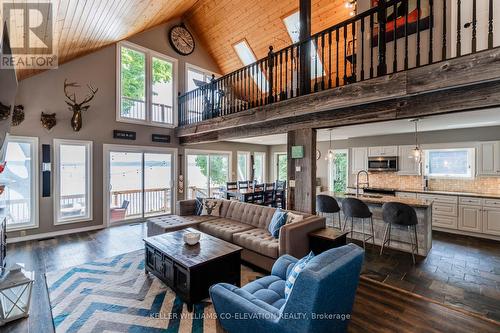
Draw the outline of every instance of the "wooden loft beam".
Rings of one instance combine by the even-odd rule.
[[[285,133],[289,131],[306,128],[325,128],[410,118],[466,111],[500,106],[500,81],[494,81],[468,86],[405,97],[396,98],[372,103],[296,116],[239,127],[228,128],[179,138],[181,144],[190,144],[228,140],[233,139]],[[309,105],[315,102],[310,100]]]
[[[176,133],[182,143],[195,143],[280,133],[295,129],[311,127],[316,128],[412,117],[420,115],[428,115],[500,106],[500,48],[490,50],[446,61],[337,88],[316,93],[210,120],[176,129]]]

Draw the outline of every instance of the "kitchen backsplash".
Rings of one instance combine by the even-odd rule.
[[[500,194],[500,177],[478,177],[472,180],[452,179],[429,179],[429,189],[437,191],[464,192],[491,194]],[[423,189],[422,178],[421,176],[403,176],[392,173],[370,173],[370,187],[387,188],[391,188],[404,190],[419,189],[419,190]]]

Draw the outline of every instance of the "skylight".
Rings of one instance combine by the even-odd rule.
[[[299,42],[300,34],[300,19],[299,12],[297,11],[283,19],[285,25],[287,29],[289,35],[293,43]],[[313,79],[317,77],[321,77],[323,72],[323,68],[322,63],[318,56],[316,48],[313,42],[311,40],[311,78]]]
[[[235,51],[243,64],[245,66],[249,65],[256,62],[257,60],[254,54],[250,48],[246,40],[243,40],[234,45]],[[251,73],[253,79],[259,88],[264,92],[268,92],[268,83],[267,78],[258,65],[257,70],[255,74]]]

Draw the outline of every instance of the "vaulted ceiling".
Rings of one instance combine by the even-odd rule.
[[[59,64],[64,63],[177,17],[182,16],[218,65],[222,75],[243,66],[232,47],[236,42],[246,39],[258,59],[267,55],[269,44],[277,50],[290,44],[291,40],[282,21],[284,17],[298,10],[298,0],[127,0],[49,0],[53,4],[55,25],[54,39],[59,58]],[[344,0],[312,0],[312,32],[315,33],[350,17],[348,11],[344,6]],[[19,70],[18,75],[20,79],[36,74],[34,70]],[[22,40],[22,30],[18,29],[11,37],[13,43]],[[16,0],[22,3],[46,3],[48,0]],[[22,15],[13,18],[15,26],[21,26]]]

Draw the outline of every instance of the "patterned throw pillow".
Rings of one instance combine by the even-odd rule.
[[[201,216],[200,215],[202,214],[203,206],[203,198],[196,197],[195,208],[195,215]]]
[[[286,225],[287,224],[303,221],[304,217],[305,216],[301,215],[288,212],[287,217]]]
[[[220,216],[220,208],[222,203],[220,200],[212,199],[203,199],[201,216]]]
[[[293,287],[296,280],[299,275],[304,269],[312,258],[314,258],[314,253],[311,251],[308,255],[301,259],[297,262],[295,264],[291,270],[287,278],[285,285],[285,299],[286,301],[291,293]]]
[[[280,209],[277,209],[274,214],[270,223],[268,227],[268,230],[273,237],[277,239],[279,238],[279,232],[281,227],[286,224],[287,218],[287,212],[284,211]]]

